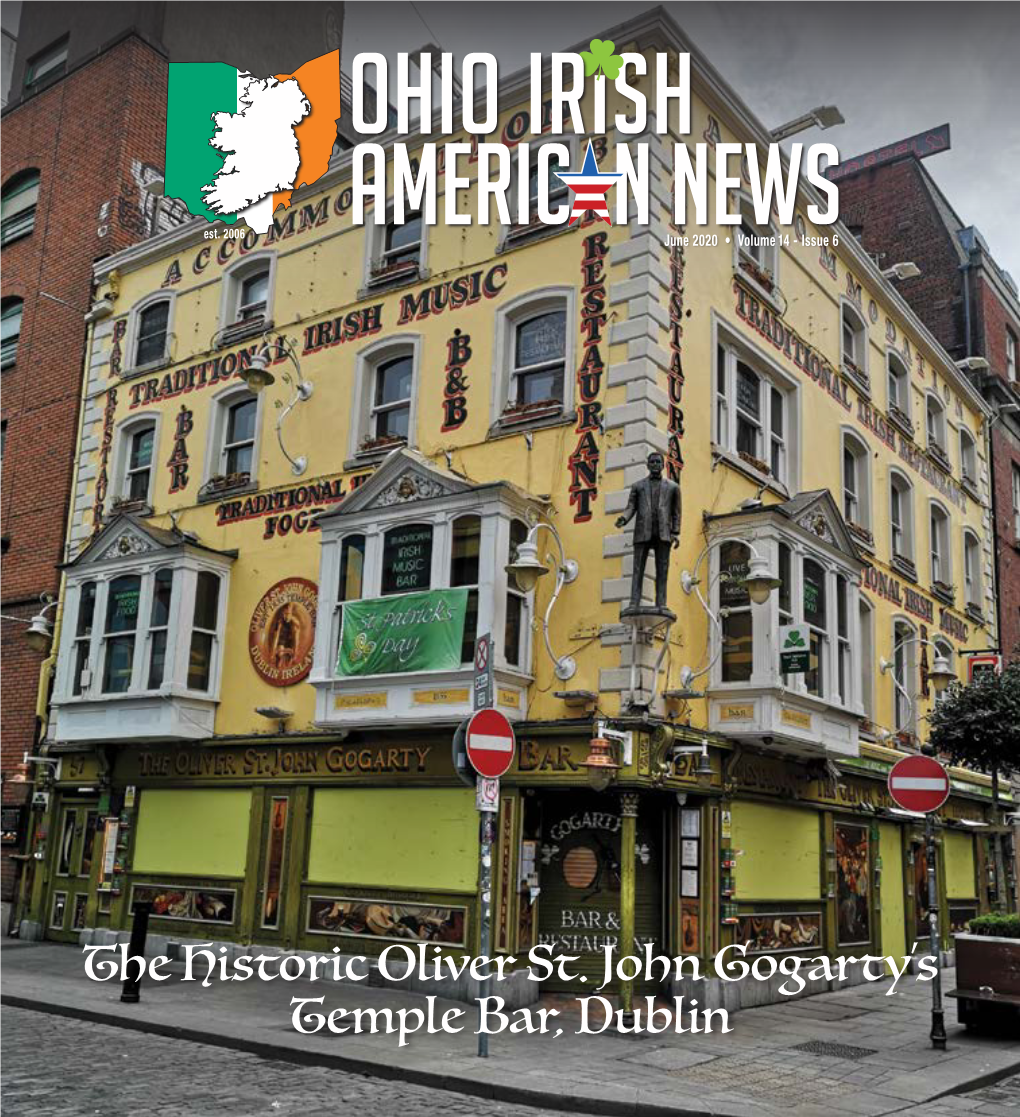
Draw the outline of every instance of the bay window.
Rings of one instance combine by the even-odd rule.
[[[138,520],[116,517],[68,568],[67,615],[59,650],[53,702],[61,739],[208,736],[212,733],[214,704],[218,697],[222,639],[226,618],[226,586],[232,554],[221,554],[160,529],[149,529]],[[187,698],[187,710],[177,700]]]
[[[785,484],[790,480],[790,467],[792,423],[792,391],[787,382],[763,366],[752,362],[749,356],[725,344],[718,344],[716,358],[715,441],[720,448],[734,454],[754,470]]]

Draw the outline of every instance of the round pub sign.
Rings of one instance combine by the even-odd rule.
[[[276,583],[260,600],[253,613],[249,627],[249,651],[254,668],[262,679],[273,686],[286,687],[298,682],[307,676],[311,668],[313,656],[315,621],[317,609],[317,585],[304,578],[289,578]]]

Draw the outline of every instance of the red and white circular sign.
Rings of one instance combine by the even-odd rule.
[[[477,773],[487,778],[499,778],[510,769],[515,753],[515,738],[513,729],[505,715],[494,709],[484,709],[476,712],[469,721],[466,733],[466,748],[468,759]]]
[[[904,757],[894,765],[888,774],[888,787],[893,800],[903,809],[915,812],[926,813],[936,811],[944,804],[950,793],[949,777],[944,767],[934,758],[922,755]]]

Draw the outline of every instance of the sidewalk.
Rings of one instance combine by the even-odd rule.
[[[78,947],[3,940],[1,1001],[5,1003],[247,1051],[272,1058],[328,1066],[501,1100],[590,1113],[640,1115],[710,1114],[714,1117],[824,1117],[891,1114],[994,1080],[1020,1068],[1020,1041],[970,1036],[956,1024],[955,1003],[947,1002],[948,1051],[936,1052],[929,1043],[930,986],[905,977],[892,997],[887,981],[732,1014],[730,1034],[575,1035],[581,1017],[568,999],[542,1002],[561,1009],[562,1036],[490,1035],[490,1059],[477,1059],[474,1014],[470,1009],[463,1034],[415,1035],[400,1049],[395,1035],[303,1035],[291,1028],[291,997],[326,997],[321,1009],[425,1007],[421,996],[359,985],[272,981],[217,982],[208,989],[175,978],[159,984],[146,980],[139,1005],[121,1005],[119,984],[88,981]],[[465,1007],[459,1002],[439,1001],[435,1013]],[[953,970],[944,971],[944,988],[953,989]]]

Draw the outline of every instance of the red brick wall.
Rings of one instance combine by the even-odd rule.
[[[37,167],[42,178],[33,233],[2,248],[2,295],[25,300],[16,365],[2,372],[2,417],[6,424],[0,526],[6,541],[2,591],[4,613],[29,617],[37,611],[41,592],[57,593],[75,451],[86,329],[82,315],[91,302],[91,269],[94,261],[139,240],[144,233],[142,198],[136,176],[140,164],[163,167],[167,71],[164,57],[136,37],[128,37],[48,89],[3,115],[2,182],[23,169]],[[8,772],[34,744],[36,689],[41,658],[26,649],[23,625],[4,620],[0,767]],[[3,898],[8,898],[13,874],[3,858]],[[4,801],[17,801],[17,788],[4,791]],[[69,305],[43,297],[42,291]]]
[[[977,335],[982,341],[980,352],[989,362],[993,373],[1006,379],[1006,333],[1009,328],[1020,345],[1020,315],[1005,303],[986,275],[981,273],[974,283],[974,309],[976,321]]]
[[[899,262],[915,262],[923,273],[916,279],[896,282],[896,288],[942,345],[956,358],[965,354],[965,331],[963,297],[958,254],[924,183],[919,162],[911,158],[867,171],[839,183],[840,218],[853,229],[861,228],[860,241],[867,252],[880,256],[880,266],[887,267]]]
[[[1020,467],[1020,437],[999,420],[993,429],[993,446],[996,512],[996,550],[998,565],[998,593],[1000,632],[1000,646],[1006,655],[1020,659],[1020,544],[1013,526],[1012,470]]]

